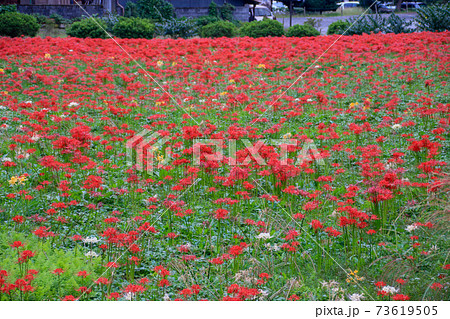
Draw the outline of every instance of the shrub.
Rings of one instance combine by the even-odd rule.
[[[241,27],[240,32],[241,35],[255,38],[271,36],[280,36],[284,35],[284,27],[280,22],[273,20],[265,19],[261,21],[254,21],[245,24]]]
[[[196,19],[195,22],[196,26],[200,28],[209,24],[211,24],[219,21],[221,20],[217,17],[208,15],[209,16],[203,16]]]
[[[47,17],[38,13],[32,13],[34,14],[30,14],[35,18],[39,25],[40,24],[46,24],[47,22],[48,17],[47,19]]]
[[[120,38],[142,38],[151,39],[153,36],[155,31],[155,27],[150,21],[146,19],[136,18],[126,18],[122,17],[114,26],[112,31],[114,35]]]
[[[17,8],[16,5],[0,5],[0,14],[7,12],[17,12]]]
[[[0,36],[19,37],[23,35],[28,36],[35,37],[40,27],[35,17],[28,15],[16,12],[7,12],[0,15]]]
[[[446,4],[437,6],[435,5],[427,7],[422,7],[417,10],[417,15],[415,19],[417,26],[417,31],[426,31],[441,32],[446,30],[450,30],[450,4]]]
[[[178,38],[180,37],[185,39],[197,35],[197,31],[198,29],[195,24],[195,20],[188,18],[184,18],[176,19],[172,18],[164,21],[165,22],[156,24],[156,29],[157,27],[158,34],[165,36],[169,36],[173,38]]]
[[[356,17],[348,20],[347,21],[351,26],[345,34],[348,35],[358,35],[383,32],[384,33],[407,33],[412,31],[411,26],[412,22],[407,22],[396,15],[393,12],[390,16],[386,17],[379,15],[366,15],[361,18]]]
[[[208,16],[214,17],[218,18],[219,13],[218,12],[218,7],[214,0],[210,3],[208,10]]]
[[[70,36],[80,38],[107,38],[108,36],[106,32],[107,26],[106,22],[100,19],[96,18],[95,19],[91,18],[87,18],[77,22],[75,22],[71,25],[69,27],[66,32]]]
[[[220,16],[223,20],[232,21],[233,21],[233,13],[235,9],[235,8],[232,4],[226,3],[221,7],[219,9]]]
[[[236,28],[234,24],[228,21],[220,21],[213,23],[202,27],[200,33],[202,37],[212,38],[225,37],[232,37],[236,35]]]
[[[340,20],[330,24],[327,31],[327,35],[338,34],[343,34],[347,29],[350,25],[350,23],[346,21]]]
[[[286,36],[289,37],[308,37],[317,36],[321,33],[310,25],[295,25],[287,29]]]
[[[127,17],[136,17],[138,16],[137,7],[136,3],[134,2],[128,1],[124,9],[124,16]]]
[[[54,20],[54,22],[58,25],[66,23],[66,19],[64,19],[61,15],[54,13],[50,15],[49,18]]]
[[[165,20],[169,20],[175,17],[174,9],[171,3],[170,3],[165,0],[137,0],[137,11],[140,18],[143,18],[155,20],[159,22],[163,22]]]

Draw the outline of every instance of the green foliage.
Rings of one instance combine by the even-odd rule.
[[[309,25],[316,29],[319,29],[321,27],[322,19],[307,18],[307,19],[304,23],[305,25]]]
[[[333,11],[337,9],[336,0],[305,0],[305,7],[306,11],[319,12],[321,13],[325,11]]]
[[[316,36],[320,35],[320,32],[310,25],[304,24],[306,25],[295,25],[287,29],[286,36],[289,37],[307,37]]]
[[[59,25],[62,24],[66,23],[66,19],[61,16],[61,15],[54,13],[50,15],[49,18],[54,20],[55,23]]]
[[[209,24],[215,23],[216,22],[221,20],[217,17],[208,15],[209,16],[203,16],[196,19],[195,18],[195,23],[197,27],[201,27],[200,28]]]
[[[219,18],[218,8],[217,4],[213,1],[211,1],[211,2],[208,9],[208,16],[215,17]]]
[[[418,31],[427,31],[440,32],[450,30],[450,4],[446,3],[438,6],[434,5],[427,7],[422,7],[417,10],[417,15],[415,19]]]
[[[124,17],[136,17],[138,16],[137,7],[136,3],[130,1],[126,3],[124,10]]]
[[[36,270],[39,272],[35,277],[31,284],[35,288],[34,292],[22,296],[22,299],[29,300],[45,300],[61,298],[67,295],[72,295],[76,296],[81,294],[75,290],[82,286],[89,286],[92,280],[98,278],[102,273],[101,258],[89,260],[77,246],[74,251],[65,249],[63,250],[52,246],[50,241],[43,242],[32,236],[26,237],[23,233],[1,231],[0,234],[0,257],[1,263],[0,270],[6,270],[8,273],[7,282],[13,282],[19,278],[23,278],[26,273],[23,268]],[[9,246],[15,241],[20,241],[26,245],[19,250],[29,250],[34,252],[35,256],[30,259],[27,264],[18,265],[17,260],[17,249]],[[84,279],[76,276],[77,272],[84,270],[92,275]],[[65,272],[59,277],[51,272],[57,268],[62,268]],[[0,300],[6,300],[7,296],[0,294]],[[21,296],[13,296],[17,301]]]
[[[188,38],[197,35],[198,28],[196,26],[195,20],[188,18],[182,17],[184,18],[176,19],[174,18],[166,20],[162,23],[157,23],[156,26],[158,34],[165,36],[169,36],[173,38]]]
[[[0,15],[0,36],[18,37],[22,36],[28,36],[35,37],[40,27],[35,17],[28,15],[16,12],[7,12]]]
[[[48,17],[47,19],[47,17],[38,13],[32,13],[34,14],[30,14],[34,17],[35,17],[36,21],[40,24],[46,24],[47,22]]]
[[[109,37],[105,31],[108,27],[106,22],[100,19],[96,18],[88,18],[77,22],[75,22],[71,25],[69,27],[66,31],[69,36],[81,38],[104,38],[102,39]]]
[[[228,21],[232,21],[234,20],[233,15],[235,8],[234,6],[228,3],[226,3],[219,9],[220,15],[220,17],[224,20]]]
[[[261,21],[254,21],[244,24],[240,29],[240,35],[247,36],[255,38],[273,36],[280,36],[284,35],[284,29],[283,25],[279,22],[275,20],[265,19]]]
[[[128,18],[122,17],[114,26],[112,31],[114,35],[120,38],[142,38],[151,39],[155,32],[155,28],[154,24],[152,24],[150,20],[138,18]]]
[[[225,37],[232,37],[236,35],[236,26],[232,23],[228,21],[219,21],[214,23],[206,25],[201,28],[200,33],[202,37],[212,38]]]
[[[343,34],[347,29],[350,25],[350,23],[346,21],[340,20],[337,21],[330,24],[327,31],[327,35],[338,34]]]
[[[347,21],[351,26],[344,35],[358,35],[374,33],[407,33],[412,32],[411,26],[412,22],[408,22],[402,19],[393,13],[387,17],[380,15],[366,15],[361,18],[356,17],[348,19]]]
[[[165,0],[137,0],[137,11],[140,18],[143,18],[155,20],[159,22],[163,22],[165,20],[169,20],[174,18],[175,14],[174,9],[171,3],[170,3]]]
[[[0,14],[8,12],[17,12],[17,8],[16,5],[0,5]]]

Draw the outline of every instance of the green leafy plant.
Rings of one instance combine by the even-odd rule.
[[[261,21],[254,21],[244,24],[240,29],[240,34],[244,36],[248,36],[254,38],[273,36],[284,36],[284,28],[282,24],[275,20],[265,19]]]
[[[175,18],[164,20],[164,23],[156,23],[157,33],[163,36],[168,36],[174,38],[188,38],[197,35],[198,29],[195,24],[195,20],[188,18],[183,18],[177,19],[173,19]]]
[[[35,37],[40,27],[35,17],[28,15],[16,12],[7,12],[0,15],[0,36],[18,37],[23,36],[28,36]]]
[[[317,36],[321,33],[310,25],[304,24],[306,25],[295,25],[289,28],[288,29],[286,33],[287,38],[288,37],[306,37]]]
[[[43,242],[34,237],[12,231],[0,233],[0,255],[1,263],[0,270],[6,270],[8,274],[7,281],[12,282],[25,276],[29,270],[36,270],[37,274],[31,284],[35,289],[31,292],[17,296],[10,296],[0,293],[0,300],[6,300],[10,297],[22,300],[48,300],[49,296],[59,300],[66,295],[72,295],[76,296],[80,294],[77,290],[80,286],[89,286],[92,280],[99,277],[103,271],[100,257],[90,259],[84,256],[84,252],[76,249],[67,251],[67,250],[53,248],[50,241]],[[17,262],[18,253],[27,250],[35,253],[26,264]],[[14,248],[10,246],[14,241],[19,241],[24,244],[24,247]],[[80,271],[86,271],[89,275],[85,279],[76,275]],[[58,276],[51,272],[60,267],[64,272]]]
[[[64,18],[60,15],[55,13],[54,13],[50,15],[49,18],[54,20],[54,22],[58,25],[66,23],[66,19]]]
[[[446,3],[438,6],[434,5],[427,7],[422,7],[417,10],[417,15],[415,19],[418,31],[427,31],[440,32],[450,30],[450,4]]]
[[[343,34],[347,29],[350,25],[350,23],[346,21],[340,20],[337,21],[330,24],[327,31],[327,35],[338,34]]]
[[[223,20],[232,21],[234,20],[233,15],[235,8],[232,4],[228,3],[225,3],[219,10],[220,16]]]
[[[142,38],[151,39],[155,32],[155,26],[150,21],[146,19],[136,18],[128,18],[122,17],[114,26],[112,31],[114,35],[120,38]]]
[[[137,6],[137,12],[140,18],[143,18],[155,20],[159,22],[163,22],[165,20],[171,19],[175,17],[175,13],[172,4],[164,0],[138,0],[136,4]]]
[[[232,37],[236,35],[236,28],[234,24],[228,21],[219,21],[214,23],[206,25],[201,28],[200,33],[202,37],[212,38],[225,37]]]
[[[197,27],[202,27],[207,25],[210,24],[220,21],[220,18],[219,18],[215,16],[207,15],[209,16],[203,16],[196,19],[195,18],[195,23]]]
[[[213,1],[211,1],[211,2],[208,9],[208,16],[214,17],[218,18],[219,16],[218,8],[217,4]]]
[[[7,12],[17,12],[17,8],[16,5],[1,5],[0,8],[0,14]]]
[[[411,26],[412,22],[408,22],[393,13],[387,17],[380,15],[367,15],[360,18],[357,17],[348,19],[347,22],[352,26],[346,31],[345,35],[358,35],[374,33],[407,33],[412,32]]]
[[[124,17],[137,17],[138,15],[138,11],[137,6],[135,2],[128,1],[125,6],[124,11]]]
[[[32,13],[34,14],[30,14],[34,17],[35,17],[37,22],[42,25],[42,24],[46,24],[48,19],[47,17],[38,13]]]
[[[69,36],[81,38],[104,38],[102,39],[109,37],[105,31],[108,27],[106,22],[100,19],[96,18],[88,18],[74,23],[70,25],[66,32]]]

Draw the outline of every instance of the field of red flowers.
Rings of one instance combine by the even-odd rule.
[[[300,38],[153,40],[106,40],[63,38],[0,38],[0,300],[441,300],[449,297],[448,225],[450,92],[448,80],[450,32],[441,33],[385,34],[344,37],[331,36]],[[146,144],[142,152],[133,147]],[[128,148],[130,139],[138,142]],[[154,137],[146,140],[142,132]]]

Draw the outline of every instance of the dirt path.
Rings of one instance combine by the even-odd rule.
[[[352,16],[346,16],[324,17],[314,17],[314,19],[317,19],[322,20],[319,28],[321,32],[321,34],[326,34],[329,25],[334,22],[340,20],[344,20],[355,17],[359,17],[356,15]],[[309,17],[296,16],[294,17],[293,18],[293,25],[299,24],[303,24],[308,18]],[[414,13],[402,13],[398,15],[404,19],[408,21],[409,21],[415,18],[416,14]],[[284,24],[285,28],[289,28],[289,17],[285,18],[277,18],[277,20]]]

